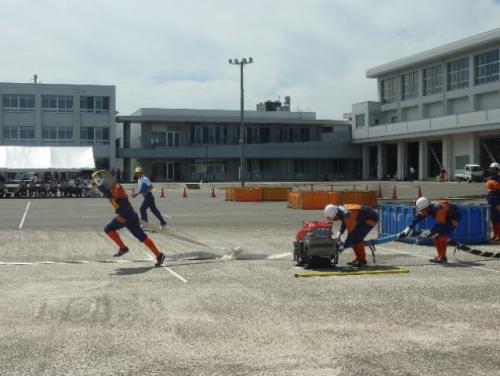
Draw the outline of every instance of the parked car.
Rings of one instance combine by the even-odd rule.
[[[477,164],[466,164],[464,169],[460,169],[455,171],[454,178],[457,182],[465,181],[469,182],[476,181],[483,181],[484,172],[481,166]]]

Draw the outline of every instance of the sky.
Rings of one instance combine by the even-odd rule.
[[[342,119],[343,114],[351,111],[352,104],[377,99],[376,81],[365,77],[366,70],[375,66],[483,32],[500,27],[500,0],[377,0],[246,0],[141,0],[0,0],[0,82],[29,82],[36,73],[41,83],[51,83],[116,85],[117,109],[120,115],[128,115],[140,108],[215,109],[240,110],[239,67],[228,64],[228,58],[253,57],[254,63],[244,67],[245,109],[254,110],[257,103],[290,95],[292,111],[316,111],[318,119]]]

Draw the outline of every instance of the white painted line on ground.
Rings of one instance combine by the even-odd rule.
[[[23,226],[25,219],[27,215],[30,204],[30,201],[28,201],[24,214],[19,225],[19,229],[21,230]]]
[[[409,255],[415,257],[427,259],[428,259],[429,261],[430,257],[420,255],[408,252],[406,252],[389,248],[382,246],[377,246],[377,248],[390,251],[393,252]],[[448,262],[451,264],[455,263],[470,267],[482,270],[500,273],[500,271],[498,270],[481,267],[467,264],[462,262],[457,261],[455,262]]]
[[[170,273],[182,281],[182,282],[187,283],[188,281],[168,267],[167,266],[163,266],[163,268],[167,270]]]
[[[166,271],[170,273],[174,276],[180,280],[185,283],[189,282],[188,281],[180,275],[168,267],[164,265],[161,266],[166,270]],[[146,256],[152,261],[156,261],[156,260],[153,256],[149,255]]]

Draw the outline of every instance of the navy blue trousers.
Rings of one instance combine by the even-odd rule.
[[[166,223],[160,212],[156,206],[155,201],[153,194],[150,192],[145,195],[144,200],[140,207],[140,212],[141,218],[143,221],[148,222],[147,209],[149,208],[151,211],[157,218],[159,220],[161,225],[167,224]]]

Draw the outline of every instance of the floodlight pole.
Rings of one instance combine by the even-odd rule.
[[[253,58],[251,57],[247,59],[245,58],[239,59],[229,59],[229,64],[234,65],[239,65],[240,69],[240,138],[239,136],[240,154],[239,179],[242,187],[246,186],[245,185],[245,181],[246,167],[244,156],[244,146],[246,139],[244,117],[244,74],[243,76],[244,69],[244,65],[248,64],[253,63]]]

